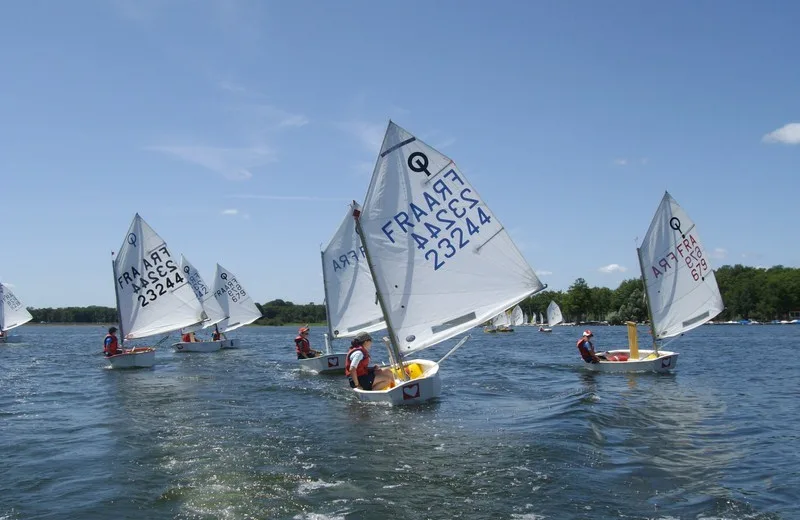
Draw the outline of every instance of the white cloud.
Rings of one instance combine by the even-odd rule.
[[[237,215],[239,212],[239,210],[237,209],[226,209],[221,212],[222,215]]]
[[[230,180],[245,180],[252,177],[252,169],[277,161],[276,154],[271,148],[264,146],[257,146],[242,148],[226,148],[202,146],[150,146],[145,149],[161,152],[191,163],[196,164],[218,173]]]
[[[766,143],[780,143],[794,145],[800,145],[800,123],[789,123],[782,127],[767,134],[762,137],[762,141]]]
[[[619,158],[614,160],[614,164],[620,166],[626,166],[628,163],[628,159],[624,158]]]
[[[711,257],[718,259],[725,259],[727,256],[728,252],[726,249],[722,248],[715,248],[711,253]]]
[[[597,270],[603,273],[626,272],[627,268],[618,264],[609,264],[609,265],[601,267]]]
[[[545,270],[538,270],[534,273],[538,276],[548,276],[553,274],[553,272]]]

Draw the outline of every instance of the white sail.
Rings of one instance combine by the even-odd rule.
[[[547,320],[550,327],[557,325],[563,321],[563,317],[560,308],[556,302],[551,301],[547,309]]]
[[[519,326],[525,323],[525,321],[521,307],[518,305],[514,307],[511,313],[511,326]]]
[[[396,343],[401,352],[408,353],[429,347],[474,327],[540,290],[543,286],[502,225],[453,161],[390,121],[375,167],[360,219],[373,267],[374,280],[386,304],[387,320],[394,332]]]
[[[217,264],[215,276],[214,295],[221,307],[228,317],[219,324],[219,329],[223,332],[227,332],[251,323],[259,319],[262,315],[255,303],[236,278],[234,274]]]
[[[212,326],[224,320],[227,316],[217,300],[214,296],[214,292],[209,288],[202,278],[198,270],[197,270],[182,253],[180,263],[180,268],[201,304],[203,309],[207,315],[207,319],[200,324],[185,329],[186,332],[191,332]]]
[[[492,326],[496,327],[505,326],[507,327],[511,325],[511,321],[507,312],[503,311],[492,318]]]
[[[173,331],[204,321],[206,315],[200,303],[179,267],[177,259],[172,255],[164,240],[136,213],[123,243],[114,261],[114,270],[121,328],[125,339],[140,338]]]
[[[0,283],[0,300],[2,304],[0,306],[0,330],[7,331],[24,324],[32,320],[32,316],[21,301],[15,296],[8,286]]]
[[[667,191],[662,200],[639,250],[640,263],[645,280],[656,340],[676,336],[701,325],[717,316],[724,308],[709,257],[703,247],[694,223]]]
[[[362,245],[356,231],[353,209],[358,209],[358,205],[351,207],[336,233],[322,253],[323,273],[329,330],[332,338],[354,336],[361,332],[372,332],[387,328],[377,298],[374,284]]]

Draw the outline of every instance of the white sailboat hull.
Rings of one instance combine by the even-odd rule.
[[[176,352],[214,352],[226,347],[222,345],[231,343],[233,340],[219,340],[217,341],[184,342],[178,342],[171,345],[175,348]]]
[[[238,339],[227,339],[222,341],[221,349],[226,349],[239,348],[240,346],[240,340]]]
[[[551,333],[552,331],[552,329],[550,328],[544,328],[540,330],[539,331],[539,332],[546,333]]]
[[[340,353],[338,354],[321,355],[314,358],[306,359],[297,359],[298,363],[301,369],[321,374],[343,374],[345,365],[346,353]]]
[[[676,368],[679,353],[660,350],[658,353],[658,357],[647,359],[655,350],[643,350],[639,349],[639,359],[635,360],[630,359],[626,361],[602,361],[599,363],[587,363],[586,367],[592,371],[619,373],[636,372],[645,372],[649,371],[665,373]],[[620,349],[606,352],[608,356],[619,355],[629,356],[631,352],[627,349]]]
[[[112,369],[133,368],[148,368],[155,365],[155,349],[150,347],[135,347],[120,354],[115,355],[107,358],[110,363]]]
[[[385,403],[394,406],[417,404],[439,397],[441,393],[441,382],[438,363],[428,360],[418,359],[404,362],[404,367],[416,363],[424,369],[421,376],[405,382],[396,380],[396,386],[387,390],[370,391],[359,389],[353,389],[359,400],[365,402]]]

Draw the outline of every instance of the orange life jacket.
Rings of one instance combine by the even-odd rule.
[[[355,347],[351,347],[346,356],[345,369],[345,375],[349,377],[351,374],[351,354],[358,350],[363,353],[363,359],[358,364],[355,369],[356,375],[358,377],[368,375],[369,369],[370,356],[366,349],[362,346],[357,346]]]
[[[311,353],[310,344],[309,340],[300,335],[295,338],[296,348],[296,352],[299,354],[303,353],[307,355]]]
[[[104,340],[104,350],[103,348],[104,353],[112,355],[118,351],[118,341],[117,337],[111,334],[107,334]],[[105,340],[111,337],[111,340],[107,345]]]
[[[582,358],[586,361],[592,361],[593,359],[591,352],[590,347],[593,347],[592,343],[585,337],[583,337],[577,341],[577,347],[579,351]]]

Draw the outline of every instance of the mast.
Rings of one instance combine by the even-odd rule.
[[[329,304],[326,274],[325,263],[324,250],[321,250],[321,257],[323,281],[324,294],[325,302],[324,300],[328,333],[325,339],[326,353],[331,355],[331,346],[330,342],[333,338],[332,324],[329,309]]]
[[[401,378],[405,381],[409,379],[401,363],[402,358],[399,349],[395,331],[390,321],[388,309],[377,283],[375,285],[376,295],[384,317],[389,335],[390,356],[396,365]],[[373,279],[375,278],[375,267],[370,255],[369,249],[363,231],[360,221],[361,211],[355,208],[353,212],[357,233],[362,243],[369,268]],[[353,201],[354,208],[356,203]]]
[[[115,291],[115,297],[117,312],[119,328],[120,338],[119,342],[120,346],[124,348],[123,346],[125,335],[124,335],[120,304],[119,296],[119,292],[117,280],[117,276],[116,267],[114,259],[114,252],[112,252],[112,269],[114,280],[113,280]]]
[[[656,354],[658,357],[658,347],[656,339],[655,324],[654,324],[650,300],[647,288],[645,274],[641,254],[641,250],[637,246],[637,255],[640,267],[641,276],[643,284],[643,288],[647,305],[648,319],[649,317],[651,335],[653,343],[653,347]]]

